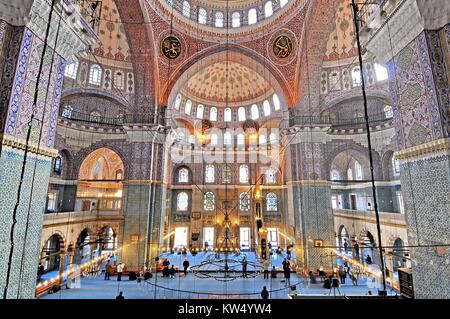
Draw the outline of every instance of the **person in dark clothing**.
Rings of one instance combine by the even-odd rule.
[[[110,263],[108,262],[107,261],[105,268],[105,278],[103,279],[108,280],[110,280],[111,270],[112,272],[112,267]]]
[[[170,276],[170,272],[168,267],[166,266],[163,268],[162,275],[163,273],[163,277],[168,277]]]
[[[38,275],[38,279],[37,277],[38,281],[39,281],[44,273],[44,265],[43,267],[42,263],[39,263],[37,275]]]
[[[264,286],[261,292],[261,295],[262,299],[267,300],[269,297],[269,292],[267,290],[266,286]]]
[[[118,300],[122,300],[125,299],[123,295],[123,293],[121,290],[118,296],[116,296],[117,301]]]
[[[185,276],[187,276],[187,272],[188,268],[190,265],[190,264],[187,258],[186,258],[183,263],[183,271]]]
[[[370,255],[367,255],[366,259],[366,263],[368,264],[372,264],[372,257],[371,259]]]
[[[323,287],[326,289],[331,289],[331,282],[329,278],[326,278],[324,281]]]
[[[173,265],[172,266],[169,271],[170,277],[170,278],[174,278],[176,270],[175,269]]]
[[[348,244],[346,240],[344,243],[344,250],[346,254],[348,251]]]
[[[276,279],[277,277],[277,272],[275,267],[274,265],[271,271],[271,277],[272,279]]]
[[[290,286],[290,271],[291,273],[290,265],[291,264],[287,263],[283,270],[284,270],[284,275],[286,283],[285,283],[287,287]]]
[[[248,263],[246,258],[244,257],[243,261],[242,262],[242,267],[243,277],[246,278],[247,278],[247,267]]]

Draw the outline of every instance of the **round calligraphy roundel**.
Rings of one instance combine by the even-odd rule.
[[[181,55],[182,51],[182,46],[180,40],[176,37],[172,35],[169,35],[164,38],[161,42],[161,51],[163,55],[167,58],[172,60],[177,58]]]
[[[293,50],[293,43],[289,36],[285,35],[279,35],[275,40],[273,44],[273,52],[276,57],[281,59],[285,59],[289,57],[291,54]]]

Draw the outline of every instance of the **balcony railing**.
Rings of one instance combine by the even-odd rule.
[[[124,125],[137,124],[155,124],[164,125],[165,120],[163,114],[154,115],[154,113],[136,114],[127,114],[115,117],[110,117],[91,113],[91,114],[84,113],[71,110],[65,108],[61,108],[59,116],[69,121],[81,122],[97,126],[115,126],[119,127]]]
[[[328,115],[323,116],[295,116],[291,117],[290,122],[290,126],[298,125],[303,126],[314,125],[318,125],[329,126],[336,129],[341,128],[359,128],[364,125],[366,121],[365,117],[346,118],[332,117]],[[381,124],[387,122],[393,118],[386,117],[386,113],[378,113],[369,115],[369,123],[371,126]]]

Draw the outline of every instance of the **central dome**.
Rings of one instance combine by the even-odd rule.
[[[262,99],[274,93],[270,84],[264,78],[254,71],[247,67],[239,63],[231,61],[226,62],[222,61],[210,65],[199,71],[190,79],[182,90],[183,95],[202,103],[214,105],[229,102],[227,103],[243,104]]]

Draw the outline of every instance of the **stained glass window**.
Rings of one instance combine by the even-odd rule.
[[[179,171],[178,178],[178,182],[181,183],[188,183],[189,179],[189,172],[187,168],[181,168]]]
[[[206,192],[204,196],[204,210],[207,211],[213,211],[215,208],[215,197],[214,193],[210,192]]]
[[[250,197],[248,193],[246,192],[240,194],[240,210],[243,211],[249,211],[250,209]]]
[[[177,195],[177,211],[186,211],[188,210],[188,206],[189,198],[187,193],[183,192],[182,192]]]
[[[266,210],[269,211],[278,211],[278,199],[275,193],[268,193],[266,196]]]

